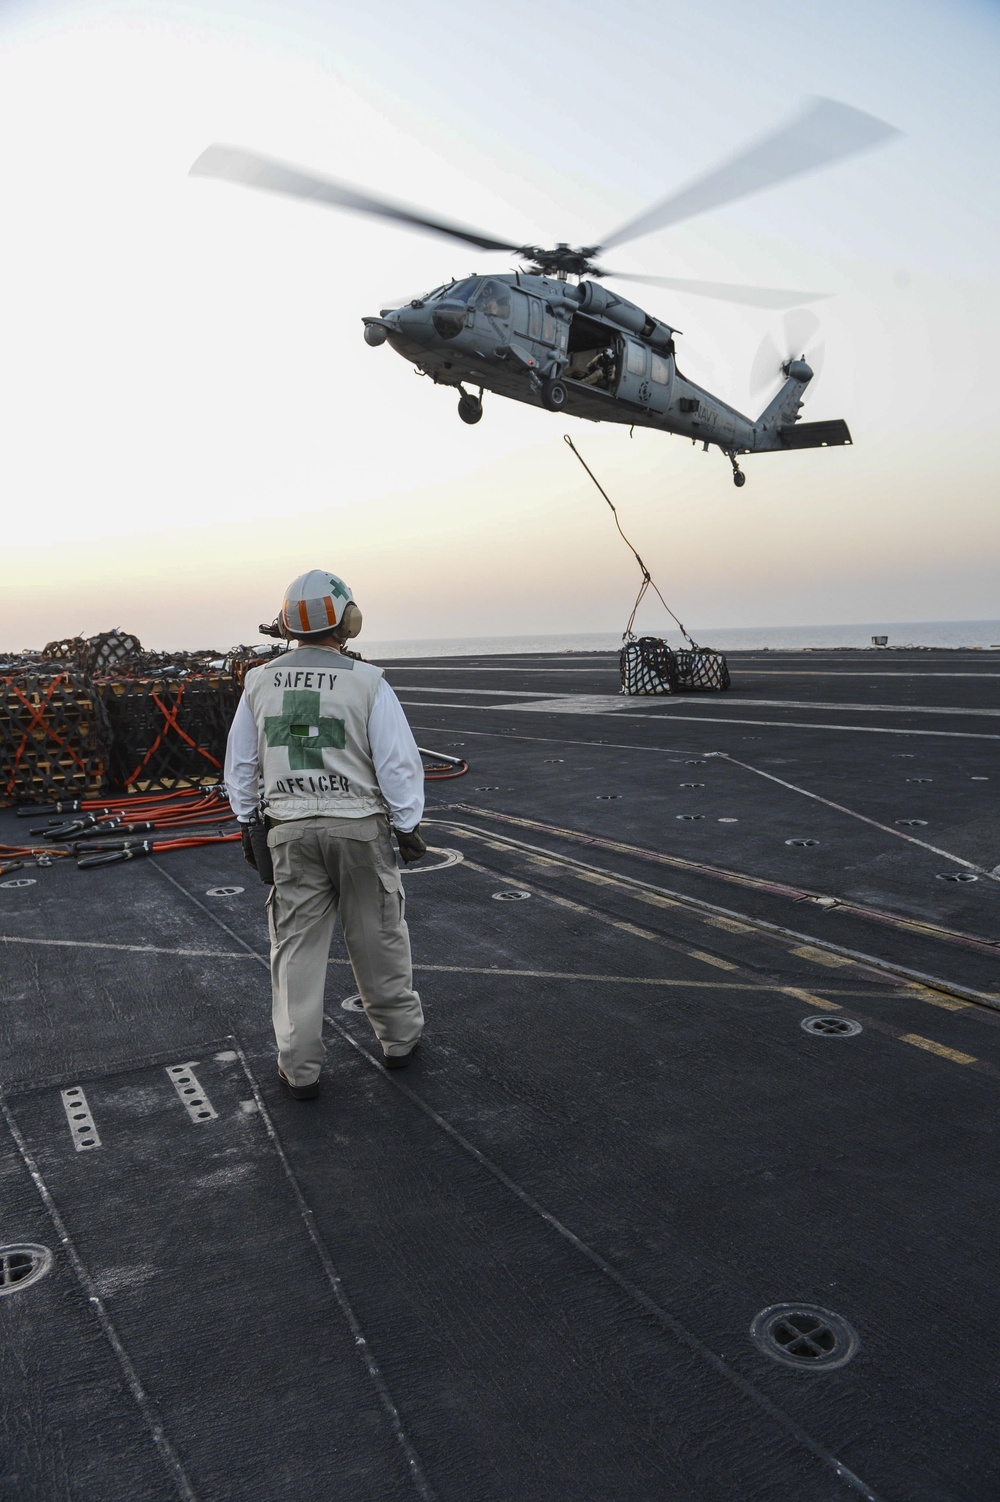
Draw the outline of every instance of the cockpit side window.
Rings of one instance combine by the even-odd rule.
[[[475,306],[488,316],[506,320],[510,318],[511,304],[509,287],[505,283],[494,280],[487,280],[482,286],[475,300]]]

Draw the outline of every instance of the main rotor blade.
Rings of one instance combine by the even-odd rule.
[[[784,309],[823,299],[830,295],[825,293],[762,288],[740,285],[608,271],[603,271],[602,276],[625,280],[649,283],[684,293],[737,303],[772,309]]]
[[[795,119],[765,137],[627,223],[602,241],[602,249],[614,246],[719,207],[874,146],[899,133],[895,128],[864,112],[830,99],[817,98]]]
[[[516,250],[521,247],[449,221],[433,219],[412,209],[381,199],[377,199],[329,179],[303,172],[296,168],[238,147],[215,144],[206,149],[191,167],[188,175],[218,178],[246,186],[385,218],[406,224],[414,228],[460,240],[486,250]]]

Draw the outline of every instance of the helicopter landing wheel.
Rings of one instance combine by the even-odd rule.
[[[470,425],[478,423],[483,415],[483,405],[481,399],[464,392],[458,403],[458,413],[462,421]]]
[[[549,410],[555,412],[561,411],[565,406],[568,394],[565,386],[561,381],[553,379],[546,379],[542,385],[540,395],[541,403]]]
[[[738,468],[734,470],[733,479],[734,485],[738,488],[742,488],[746,482],[746,475]]]

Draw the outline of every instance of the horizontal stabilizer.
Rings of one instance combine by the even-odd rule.
[[[779,431],[783,446],[792,449],[802,449],[832,446],[852,445],[852,439],[846,422],[842,419],[834,420],[795,424],[782,426]]]

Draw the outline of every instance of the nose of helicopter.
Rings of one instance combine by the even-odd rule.
[[[384,321],[402,336],[419,340],[433,338],[433,327],[430,311],[420,299],[414,300],[395,309],[383,313]]]

